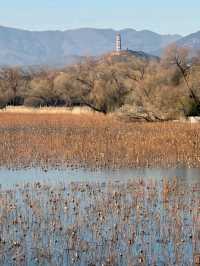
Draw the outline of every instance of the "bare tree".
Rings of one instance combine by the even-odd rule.
[[[16,104],[19,89],[23,86],[25,85],[23,84],[29,82],[31,78],[29,74],[21,69],[19,68],[3,68],[1,69],[0,70],[0,80],[4,82],[5,84],[9,91],[10,89],[11,104],[14,105]]]
[[[166,49],[164,54],[163,59],[164,64],[171,65],[175,65],[179,70],[183,78],[189,93],[190,98],[193,100],[199,113],[200,113],[200,100],[198,96],[197,96],[193,87],[190,83],[190,77],[193,66],[191,59],[190,61],[189,53],[189,49],[184,47],[179,47],[175,44],[172,44]]]

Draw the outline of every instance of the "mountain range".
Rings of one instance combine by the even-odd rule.
[[[0,26],[0,65],[8,66],[19,65],[23,66],[38,65],[61,66],[79,61],[87,56],[99,56],[114,50],[116,31],[112,29],[102,29],[84,28],[72,30],[60,31],[31,31],[11,28]],[[180,35],[163,35],[147,30],[137,31],[133,29],[125,29],[117,31],[121,33],[123,49],[127,49],[135,51],[142,51],[149,54],[155,55],[159,55],[164,48],[171,43],[177,42],[178,45],[184,46],[188,46],[196,50],[200,49],[200,32],[194,33],[188,36],[184,37]]]

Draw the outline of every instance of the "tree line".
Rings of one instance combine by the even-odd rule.
[[[83,63],[67,67],[60,70],[38,69],[25,69],[17,67],[0,69],[0,107],[4,108],[9,105],[17,106],[21,105],[34,107],[49,106],[89,106],[94,110],[104,113],[113,112],[125,106],[134,107],[138,110],[142,110],[164,118],[173,119],[181,115],[187,116],[200,114],[200,53],[197,53],[195,57],[190,57],[190,51],[186,48],[180,48],[174,45],[168,47],[160,60],[150,60],[134,56],[124,55],[120,56],[108,55],[98,59],[89,58]]]

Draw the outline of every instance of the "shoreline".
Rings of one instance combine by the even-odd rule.
[[[33,108],[35,107],[17,106],[9,106],[4,109],[0,109],[0,114],[61,114],[86,115],[99,115],[106,116],[104,115],[106,114],[100,113],[90,108],[91,107],[84,106],[78,107],[80,106],[70,107],[41,107]],[[187,123],[196,124],[200,123],[200,116],[193,116],[186,118],[182,118],[175,120],[168,121],[152,122],[138,121],[130,122],[126,122],[129,123],[169,123]],[[115,113],[108,113],[108,114],[105,115],[111,117],[115,115]]]
[[[41,107],[33,108],[35,107],[16,106],[9,106],[4,109],[0,109],[0,113],[21,113],[26,114],[28,113],[33,114],[31,113],[38,114],[78,114],[76,115],[83,114],[92,114],[99,113],[86,106],[80,107]]]

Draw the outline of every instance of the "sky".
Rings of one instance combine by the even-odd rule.
[[[182,35],[186,35],[200,30],[200,0],[123,0],[0,0],[0,25],[5,26],[33,30],[63,30],[86,27],[99,28],[112,28],[117,30],[127,28],[132,28],[138,30],[142,30],[146,29],[165,34],[173,34],[177,33]]]

